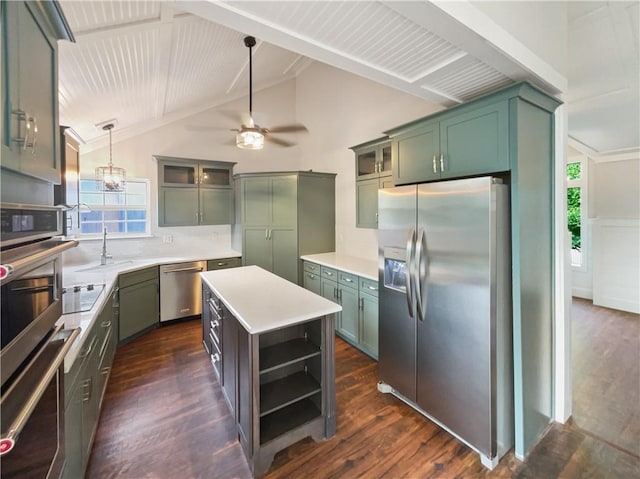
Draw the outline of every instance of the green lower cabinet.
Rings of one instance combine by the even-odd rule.
[[[359,344],[367,353],[377,359],[378,357],[378,300],[377,296],[361,293],[359,297],[360,321],[360,339]]]
[[[343,307],[336,329],[339,334],[345,338],[355,343],[358,343],[358,328],[359,324],[358,317],[358,293],[357,289],[339,285],[338,288],[339,304]]]
[[[341,337],[370,356],[377,360],[378,356],[378,286],[377,281],[305,261],[303,266],[304,272],[304,287],[309,290],[321,296],[342,306],[342,311],[336,315],[336,333]]]
[[[242,261],[241,257],[231,257],[227,258],[220,258],[212,260],[207,260],[207,271],[208,271],[238,267],[242,266]]]
[[[153,267],[120,275],[119,280],[119,342],[129,339],[159,323],[159,282],[158,267]]]
[[[98,424],[101,406],[116,347],[115,335],[117,320],[116,292],[113,291],[97,317],[73,365],[65,375],[65,463],[62,478],[75,479],[84,477]]]
[[[304,271],[303,282],[304,288],[313,292],[319,295],[322,295],[321,279],[318,274],[307,271]]]

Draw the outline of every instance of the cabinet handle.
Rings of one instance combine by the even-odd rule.
[[[228,264],[228,262],[218,262],[217,265],[219,267],[227,266]]]
[[[354,281],[352,279],[344,277],[341,278],[346,282],[351,283]]]
[[[27,116],[26,121],[26,131],[25,138],[24,142],[22,146],[25,151],[28,148],[32,148],[32,152],[35,144],[35,133],[37,133],[37,127],[35,123],[35,118],[33,117]],[[29,141],[29,133],[32,132],[31,136],[33,140]],[[33,124],[33,129],[32,127]]]
[[[92,393],[92,387],[93,377],[89,377],[84,383],[83,386],[84,390],[83,395],[83,402],[87,402],[91,399]]]
[[[325,274],[329,276],[332,276],[333,274],[332,272],[326,271],[325,270]]]
[[[444,161],[443,154],[441,154],[440,157],[440,170],[441,172],[444,171]]]
[[[358,303],[358,307],[360,311],[361,309],[361,312],[364,308],[363,302],[363,298],[359,298]]]
[[[369,286],[368,285],[368,289],[375,291],[379,290],[378,289],[377,287]]]
[[[27,117],[25,111],[17,109],[12,110],[12,114],[16,116],[18,121],[17,136],[11,138],[12,141],[19,144],[21,146],[25,144],[26,138],[22,136],[22,122],[26,122]]]
[[[432,159],[432,163],[433,171],[434,173],[438,173],[437,172],[436,155],[434,154]]]
[[[105,321],[101,323],[101,327],[103,328],[107,328],[111,326],[111,321]]]
[[[315,279],[315,276],[313,274],[309,273],[307,273],[307,276],[311,279]]]
[[[218,353],[214,353],[216,354],[211,355],[211,359],[212,363],[215,363],[219,361],[220,359],[220,355]]]

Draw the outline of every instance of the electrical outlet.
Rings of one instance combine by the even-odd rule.
[[[171,243],[173,242],[173,238],[172,235],[163,235],[163,243]]]

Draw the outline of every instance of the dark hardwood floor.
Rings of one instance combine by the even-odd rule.
[[[395,398],[377,391],[376,363],[341,340],[336,338],[337,435],[321,444],[305,439],[278,454],[265,479],[299,478],[408,478],[625,478],[640,477],[640,461],[637,450],[638,442],[638,364],[629,365],[637,359],[638,315],[621,316],[631,326],[623,338],[630,338],[626,354],[606,354],[584,343],[590,336],[577,321],[589,316],[588,325],[602,315],[618,317],[618,312],[602,311],[578,300],[574,305],[574,350],[577,357],[575,394],[578,404],[587,397],[589,404],[576,406],[577,418],[564,425],[554,424],[523,464],[509,452],[494,471],[488,471],[482,466],[476,453]],[[118,349],[110,381],[105,396],[102,414],[87,474],[88,478],[232,478],[241,479],[251,477],[234,432],[232,420],[201,344],[201,332],[199,320],[166,325]],[[581,385],[595,366],[606,368],[602,363],[612,358],[625,366],[609,369],[608,387],[598,397],[590,392],[593,387]],[[599,420],[612,407],[627,426],[621,429],[609,419]],[[597,432],[587,432],[587,417],[599,424]],[[614,325],[603,330],[592,324],[596,335],[608,335]],[[616,443],[614,436],[628,437],[627,442]],[[615,404],[610,404],[610,394],[615,395]],[[621,386],[622,392],[611,392]]]

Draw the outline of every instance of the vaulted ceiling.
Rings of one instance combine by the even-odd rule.
[[[285,2],[131,1],[86,2],[60,0],[78,43],[61,42],[59,73],[61,124],[72,126],[84,141],[90,141],[104,134],[99,125],[115,119],[117,130],[128,131],[130,135],[248,95],[248,51],[242,40],[247,33],[259,39],[253,55],[254,92],[295,77],[313,61],[323,62],[444,106],[454,105],[515,81],[528,79],[554,95],[563,92],[562,82],[539,76],[453,20],[430,2],[355,2],[347,1]],[[595,151],[608,151],[638,146],[638,2],[609,3],[579,2],[569,5],[570,58],[568,91],[569,132],[578,142]],[[622,127],[611,128],[610,117],[630,119]]]

